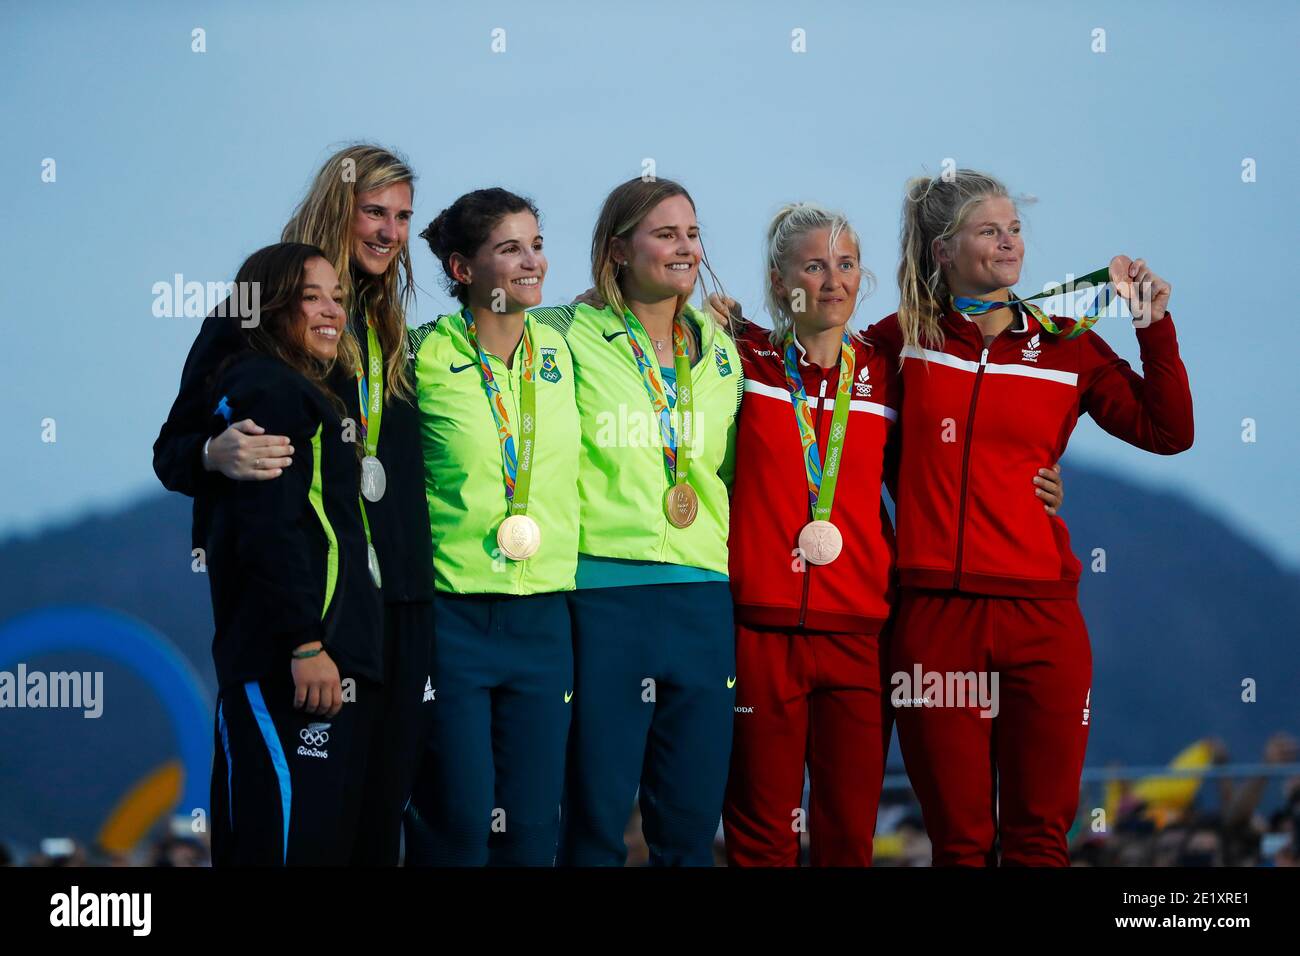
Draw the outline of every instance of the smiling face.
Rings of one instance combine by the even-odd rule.
[[[476,311],[494,311],[500,313],[515,313],[541,305],[543,284],[548,265],[537,219],[532,212],[526,210],[508,214],[496,225],[471,259],[453,253],[450,263],[453,278],[469,289],[470,307]]]
[[[949,289],[955,295],[978,297],[1009,289],[1019,281],[1024,252],[1021,226],[1014,203],[1008,197],[992,197],[978,203],[972,208],[964,225],[948,240],[935,240],[934,249]]]
[[[795,244],[781,271],[774,271],[772,277],[774,290],[789,305],[797,333],[803,338],[832,328],[842,329],[852,317],[862,279],[857,246],[848,230],[842,230],[831,249],[831,227],[823,227],[806,232]]]
[[[661,201],[642,220],[628,237],[613,239],[612,250],[616,262],[624,263],[618,272],[627,298],[639,301],[656,301],[673,297],[689,297],[695,286],[703,253],[699,228],[694,208],[685,196],[675,195]]]
[[[327,260],[315,256],[304,263],[302,283],[294,326],[308,351],[323,362],[332,362],[337,356],[338,344],[346,323],[346,317],[343,305],[343,293],[336,270]]]
[[[399,182],[357,195],[352,225],[352,260],[356,266],[371,275],[382,275],[407,243],[412,213],[412,191],[409,183]]]

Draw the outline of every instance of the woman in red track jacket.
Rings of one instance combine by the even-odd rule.
[[[869,329],[866,337],[902,367],[901,452],[897,502],[899,598],[891,645],[891,693],[905,764],[921,804],[936,865],[987,865],[1004,864],[1068,866],[1066,834],[1076,811],[1090,716],[1091,650],[1076,598],[1081,569],[1062,519],[1030,504],[1021,492],[1042,460],[1058,461],[1080,414],[1089,413],[1104,430],[1138,447],[1160,454],[1177,454],[1193,444],[1192,400],[1167,304],[1170,286],[1138,261],[1118,255],[1109,266],[1115,290],[1127,300],[1134,315],[1145,378],[1137,374],[1091,330],[1071,336],[1075,320],[1050,317],[1015,299],[1010,290],[1019,279],[1024,249],[1016,207],[1001,182],[981,173],[960,169],[952,180],[918,178],[908,183],[903,216],[899,311]]]
[[[730,539],[730,572],[737,624],[737,669],[735,733],[724,818],[727,852],[731,865],[797,865],[800,831],[809,830],[813,865],[870,865],[879,794],[891,727],[877,642],[892,606],[893,530],[880,493],[898,420],[897,360],[846,333],[864,276],[857,237],[843,216],[809,204],[784,206],[768,228],[768,308],[775,320],[773,332],[748,323],[735,335],[745,371],[745,392],[738,430]],[[829,544],[800,535],[814,517],[813,502],[834,478]],[[805,763],[811,776],[810,819],[805,828],[801,810]],[[843,441],[833,441],[836,401],[845,404]],[[822,475],[810,488],[808,459]],[[795,417],[801,404],[808,411],[803,430]]]

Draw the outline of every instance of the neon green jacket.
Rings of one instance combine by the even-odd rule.
[[[540,550],[526,561],[514,562],[499,553],[495,533],[507,514],[500,442],[475,349],[469,341],[463,316],[454,312],[410,331],[425,462],[426,493],[434,547],[434,578],[437,591],[460,593],[530,594],[573,589],[578,545],[578,467],[579,427],[575,404],[573,364],[564,338],[551,327],[524,316],[536,353],[536,441],[527,513],[541,526]],[[488,359],[509,414],[512,432],[518,437],[524,348],[521,340],[509,370],[503,360],[488,353]]]
[[[704,314],[688,305],[685,312],[702,332],[700,358],[692,369],[696,426],[688,477],[699,498],[699,513],[693,524],[684,530],[673,527],[664,515],[663,498],[669,486],[659,426],[628,342],[623,320],[613,310],[581,305],[533,310],[534,317],[565,335],[572,355],[582,439],[578,491],[582,506],[578,549],[584,554],[623,559],[664,562],[728,573],[729,495],[736,417],[744,391],[740,357],[732,339]],[[654,355],[652,342],[634,318],[629,323],[647,355]]]

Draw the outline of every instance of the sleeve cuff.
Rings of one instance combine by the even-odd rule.
[[[1176,347],[1177,341],[1172,312],[1167,312],[1162,319],[1147,326],[1135,329],[1141,350],[1144,354],[1148,347],[1164,348],[1172,345]]]
[[[286,654],[291,654],[293,650],[304,644],[320,641],[324,647],[324,629],[318,621],[292,630],[283,631],[281,635]]]

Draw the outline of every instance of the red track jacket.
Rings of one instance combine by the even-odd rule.
[[[897,360],[855,338],[856,368],[841,469],[831,519],[844,535],[844,551],[831,565],[816,566],[796,560],[798,533],[811,518],[802,447],[780,350],[771,343],[768,330],[748,323],[736,336],[746,379],[738,429],[729,544],[731,581],[737,621],[755,627],[872,634],[880,630],[892,606],[893,529],[882,502],[881,483],[885,475],[887,438],[895,431]],[[824,462],[839,372],[801,360],[800,370],[817,434],[819,451]]]
[[[1186,450],[1193,442],[1192,398],[1171,315],[1137,332],[1145,378],[1137,374],[1092,330],[1071,341],[1045,331],[1025,312],[986,349],[977,324],[952,310],[942,320],[944,342],[941,349],[907,349],[903,356],[898,521],[899,585],[1021,597],[1073,597],[1083,568],[1070,549],[1068,530],[1060,517],[1047,515],[1031,484],[1037,469],[1058,461],[1080,414],[1088,412],[1105,431],[1145,450],[1168,455]],[[896,313],[869,328],[865,337],[896,362],[903,343]],[[1074,320],[1057,318],[1058,327],[1069,328]]]

